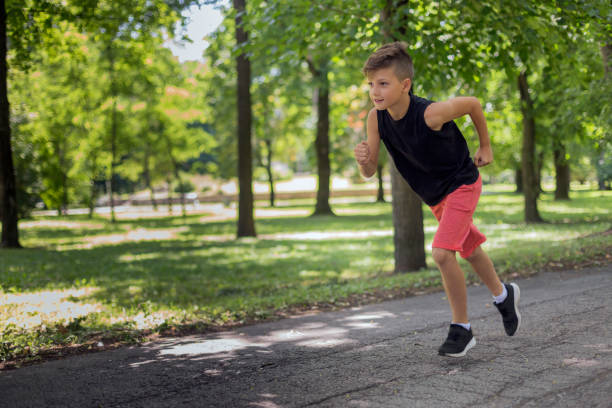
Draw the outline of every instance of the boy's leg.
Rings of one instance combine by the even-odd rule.
[[[440,204],[430,207],[433,213],[439,222],[439,226],[434,238],[432,253],[433,258],[441,272],[445,289],[451,309],[454,323],[468,323],[467,308],[467,293],[464,275],[456,259],[456,252],[460,252],[463,258],[466,250],[471,253],[473,249],[480,245],[486,238],[473,227],[472,216],[477,204],[481,189],[481,177],[474,184],[462,186],[450,194]]]
[[[503,291],[503,286],[496,272],[491,260],[484,250],[479,246],[465,259],[470,263],[472,268],[491,292],[493,296],[499,296]]]
[[[450,326],[447,338],[443,344],[439,347],[438,352],[440,355],[452,357],[463,357],[476,343],[470,327],[467,315],[467,294],[464,275],[456,260],[455,251],[434,247],[432,253],[434,259],[440,270],[445,290],[452,313],[452,322]]]
[[[466,243],[472,245],[469,252],[483,242],[466,242],[470,234],[472,223],[472,215],[475,209],[480,192],[481,182],[480,177],[474,185],[462,186],[449,195],[439,204],[431,207],[432,211],[439,222],[439,227],[434,237],[432,255],[441,273],[444,286],[452,313],[452,320],[446,341],[438,348],[438,353],[445,356],[458,357],[464,356],[476,343],[469,323],[467,309],[467,292],[464,275],[456,259],[456,251],[461,253],[467,249]]]
[[[512,337],[519,329],[521,321],[521,317],[518,306],[520,298],[520,289],[516,283],[506,284],[502,284],[489,257],[483,249],[479,245],[466,259],[470,262],[471,266],[488,288],[495,298],[494,304],[501,313],[506,333]]]
[[[434,247],[432,251],[433,258],[441,273],[445,291],[451,310],[453,323],[468,323],[467,302],[467,293],[464,274],[458,263],[455,255],[455,251]]]
[[[487,286],[496,299],[494,303],[502,315],[506,333],[511,336],[519,329],[521,318],[518,308],[520,296],[520,290],[516,284],[502,284],[489,257],[480,246],[487,238],[473,225],[472,217],[480,195],[481,187],[481,177],[474,184],[462,186],[449,195],[439,204],[430,208],[440,223],[432,245],[434,249],[434,259],[442,274],[444,284],[451,308],[454,323],[468,322],[467,317],[467,293],[464,276],[456,260],[455,253],[459,252],[461,256],[469,261],[475,271]],[[471,332],[465,338],[471,337]]]

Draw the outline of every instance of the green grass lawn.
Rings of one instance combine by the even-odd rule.
[[[26,249],[0,251],[0,360],[30,360],[57,346],[80,345],[94,349],[98,343],[135,342],[160,332],[195,330],[203,331],[215,326],[236,324],[269,318],[283,312],[319,305],[344,306],[363,295],[375,299],[441,287],[439,274],[428,253],[428,269],[413,273],[393,274],[393,247],[391,207],[388,203],[354,203],[333,205],[336,216],[312,217],[290,215],[299,212],[307,213],[313,209],[312,202],[278,208],[279,214],[273,218],[261,218],[256,221],[258,238],[235,240],[236,221],[209,222],[204,214],[123,221],[112,224],[100,216],[90,220],[83,216],[41,217],[20,222],[21,240]],[[522,222],[522,196],[491,188],[496,193],[483,194],[474,221],[489,238],[485,246],[502,277],[510,277],[547,268],[608,261],[612,246],[612,235],[601,233],[612,228],[612,192],[587,191],[573,192],[571,201],[555,202],[549,194],[544,194],[539,207],[546,224],[527,225]],[[426,243],[430,246],[437,224],[429,210],[425,208]],[[470,283],[476,280],[466,263],[462,261]]]

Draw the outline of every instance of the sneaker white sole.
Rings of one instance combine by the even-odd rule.
[[[512,334],[514,335],[518,332],[521,324],[521,317],[520,313],[518,309],[518,306],[520,298],[520,290],[517,284],[513,283],[509,284],[513,287],[514,295],[514,307],[518,320],[517,327],[514,333]]]
[[[468,351],[476,345],[476,341],[473,337],[468,344],[466,346],[462,352],[458,353],[445,353],[444,356],[453,357],[458,358],[456,357],[461,357],[465,356]]]

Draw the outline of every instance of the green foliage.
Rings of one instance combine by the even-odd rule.
[[[39,200],[42,185],[40,175],[42,162],[38,159],[38,152],[28,140],[32,138],[26,135],[29,133],[28,124],[31,120],[31,114],[23,103],[13,103],[10,119],[10,124],[12,131],[12,146],[16,180],[17,194],[18,214],[19,218],[27,218]],[[20,72],[11,72],[11,79],[16,79],[15,84],[12,89],[14,93],[22,94],[28,86],[25,76]]]
[[[203,121],[210,125],[218,142],[210,153],[216,158],[216,165],[213,172],[215,176],[224,179],[229,179],[236,176],[237,168],[237,124],[236,83],[237,79],[235,63],[231,56],[231,47],[234,42],[233,19],[225,18],[219,28],[206,40],[211,43],[204,53],[205,63],[204,70],[199,71],[196,77],[198,84],[197,90],[202,100],[206,102],[207,108]]]
[[[162,37],[155,35],[158,26],[144,27],[134,23],[133,31],[121,24],[117,15],[109,19],[86,23],[85,11],[77,7],[69,9],[76,14],[68,21],[59,21],[44,31],[44,37],[51,45],[34,49],[26,71],[10,70],[11,95],[15,145],[19,148],[15,154],[25,215],[35,201],[42,199],[49,208],[65,208],[70,204],[83,203],[93,207],[99,192],[94,186],[94,182],[110,178],[111,157],[111,137],[114,117],[116,125],[116,172],[123,181],[145,183],[143,167],[146,158],[149,182],[154,183],[163,181],[184,162],[211,148],[214,142],[209,133],[188,126],[202,116],[202,102],[188,89],[193,86],[195,72],[189,72],[180,66],[169,50],[162,47]],[[169,14],[161,20],[164,25],[177,22],[172,10],[158,11]],[[116,37],[112,38],[107,35],[110,26],[117,27]],[[97,11],[110,14],[111,8]]]
[[[23,139],[15,136],[13,146],[13,152],[17,191],[18,217],[21,219],[28,218],[38,202],[43,188],[41,181],[40,168],[32,163],[36,163],[36,153],[32,146],[25,143],[23,143]],[[19,134],[19,130],[14,128],[15,134]]]
[[[65,3],[49,0],[6,0],[5,5],[7,17],[6,28],[9,48],[13,54],[7,57],[11,65],[22,68],[27,69],[32,61],[36,59],[36,54],[31,52],[40,47],[41,42],[47,46],[53,42],[47,42],[47,33],[52,30],[53,26],[63,21],[69,20],[73,17]]]

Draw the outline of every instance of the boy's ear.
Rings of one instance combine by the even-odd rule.
[[[411,88],[412,82],[410,78],[407,78],[402,81],[402,90],[408,92],[409,92]]]

